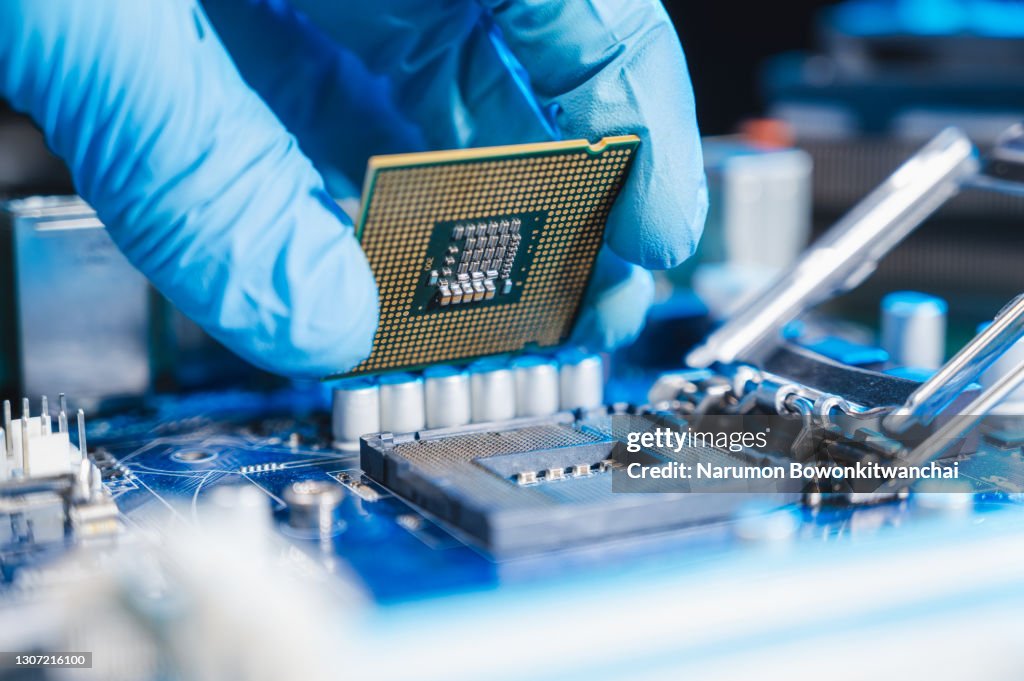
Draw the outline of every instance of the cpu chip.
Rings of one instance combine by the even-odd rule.
[[[605,138],[594,145],[585,140],[371,157],[357,233],[379,288],[380,320],[370,356],[347,375],[385,372],[561,344],[571,333],[600,248],[609,211],[625,179],[639,139],[631,135]]]

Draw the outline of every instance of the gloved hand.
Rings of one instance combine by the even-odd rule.
[[[332,0],[210,0],[202,9],[191,0],[0,0],[0,95],[37,120],[53,150],[68,163],[80,194],[93,205],[126,256],[178,307],[247,360],[275,372],[316,377],[350,368],[369,352],[377,318],[376,288],[349,221],[330,198],[354,199],[370,154],[636,133],[642,138],[631,176],[612,211],[599,275],[595,277],[577,339],[606,347],[636,334],[654,291],[647,268],[672,267],[692,254],[702,227],[707,202],[691,90],[678,40],[663,9],[653,0],[460,0],[446,3],[394,0],[367,3]]]

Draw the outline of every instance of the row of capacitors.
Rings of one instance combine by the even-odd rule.
[[[480,360],[466,368],[447,366],[432,367],[419,374],[404,373],[386,375],[378,379],[356,378],[341,381],[333,390],[332,431],[336,447],[355,447],[362,435],[379,432],[406,433],[426,429],[456,427],[472,423],[502,421],[514,418],[546,416],[566,410],[595,408],[603,403],[604,371],[600,355],[570,349],[553,358],[541,356],[522,356],[510,362],[493,359]]]

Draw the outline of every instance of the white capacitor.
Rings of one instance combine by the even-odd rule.
[[[470,395],[470,378],[465,372],[450,366],[435,366],[424,371],[426,428],[443,428],[463,425],[469,423],[471,418]]]
[[[380,379],[379,393],[380,405],[380,432],[407,433],[422,430],[425,426],[424,384],[422,378],[411,374],[400,373],[385,376]]]
[[[602,360],[600,355],[577,350],[568,350],[558,355],[560,366],[560,406],[561,410],[588,409],[600,406],[603,402],[604,377]]]
[[[476,423],[507,420],[516,417],[516,386],[515,373],[507,363],[492,359],[484,359],[470,366],[471,408],[472,421]]]
[[[984,388],[990,387],[1004,376],[1024,362],[1024,339],[1018,341],[989,367],[981,376],[979,381]],[[1001,403],[993,409],[993,413],[1008,415],[1024,415],[1024,385],[1014,391]],[[984,322],[977,329],[977,333],[982,333],[992,322]]]
[[[947,305],[943,299],[923,293],[907,291],[889,293],[882,299],[881,345],[889,353],[891,362],[898,366],[923,369],[937,369],[943,364],[945,356]]]
[[[553,359],[537,356],[525,356],[517,359],[513,364],[516,386],[516,416],[521,417],[544,416],[557,412],[559,408],[559,375],[557,363]]]
[[[351,447],[357,445],[360,437],[367,434],[376,433],[381,430],[379,388],[373,380],[365,378],[355,378],[341,381],[332,389],[332,433],[335,445],[341,448]]]

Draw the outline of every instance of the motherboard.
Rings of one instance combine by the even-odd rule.
[[[509,678],[614,678],[642,669],[657,677],[714,670],[716,643],[754,665],[809,628],[829,632],[840,615],[866,618],[868,634],[889,641],[880,622],[899,616],[941,629],[931,607],[973,617],[990,602],[1021,598],[1018,551],[1007,543],[1024,527],[1024,429],[1019,388],[1024,379],[1024,298],[1014,298],[946,353],[946,303],[921,292],[894,291],[878,309],[879,336],[820,306],[857,285],[883,256],[963,185],[985,179],[986,164],[960,130],[940,133],[767,285],[720,320],[693,306],[674,313],[690,328],[713,328],[693,343],[668,343],[670,324],[656,314],[636,346],[612,354],[558,346],[572,329],[602,238],[604,219],[629,166],[635,138],[381,159],[371,164],[360,237],[381,288],[382,320],[371,357],[341,380],[156,391],[134,400],[36,394],[4,405],[0,450],[0,551],[5,649],[85,651],[96,678],[334,678],[339,668],[376,678],[476,679],[488,659],[511,657]],[[56,234],[69,205],[41,218],[39,203],[13,207],[14,235],[30,235],[40,220]],[[964,545],[984,578],[958,580],[954,563]],[[793,612],[776,612],[764,589],[785,591]],[[743,609],[722,609],[721,592],[738,593]],[[636,349],[672,347],[668,364]],[[980,628],[974,638],[1003,640]],[[453,660],[451,646],[471,651]],[[857,596],[867,581],[878,591]]]

